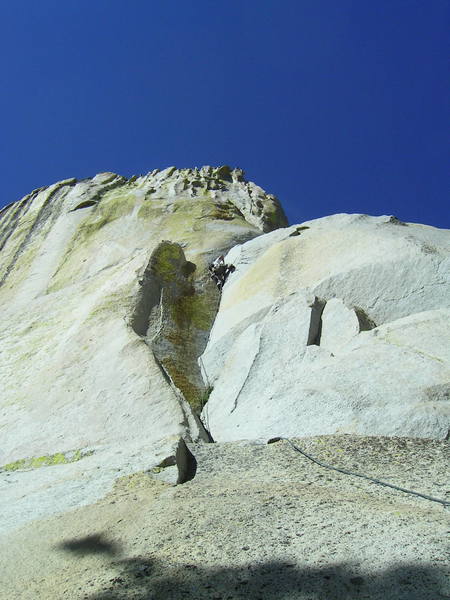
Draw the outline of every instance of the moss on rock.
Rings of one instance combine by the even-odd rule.
[[[189,296],[182,296],[175,301],[171,307],[172,316],[175,322],[179,327],[184,328],[192,327],[200,329],[204,331],[209,331],[213,323],[214,315],[211,309],[211,299],[205,295],[193,294]]]
[[[155,322],[155,329],[148,332],[153,352],[173,383],[180,391],[196,413],[200,412],[202,405],[201,399],[204,393],[204,386],[197,360],[203,350],[216,313],[217,305],[217,291],[212,282],[207,283],[206,264],[197,269],[193,263],[186,260],[183,250],[179,244],[163,240],[153,253],[148,267],[153,279],[152,286],[159,285],[161,289],[157,310],[160,316],[156,319],[148,318],[147,323]]]
[[[163,241],[152,255],[151,264],[151,270],[164,282],[174,282],[178,277],[180,270],[180,264],[186,262],[182,248],[177,244],[167,241]]]
[[[94,234],[107,224],[112,222],[131,213],[137,200],[133,194],[114,190],[104,195],[96,211],[92,213],[92,218],[88,218],[80,228],[79,233],[81,237],[86,238]]]

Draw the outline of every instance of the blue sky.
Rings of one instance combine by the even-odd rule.
[[[126,0],[0,0],[0,64],[3,86],[0,98],[0,162],[2,169],[0,205],[10,203],[36,188],[69,177],[85,178],[101,171],[114,171],[127,176],[173,165],[180,167],[227,164],[243,167],[248,177],[281,199],[291,224],[337,212],[392,214],[403,220],[450,228],[448,125],[449,121],[448,36],[450,5],[446,0],[227,0]]]

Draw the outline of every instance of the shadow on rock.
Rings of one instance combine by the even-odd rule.
[[[79,538],[75,538],[64,542],[58,545],[58,549],[73,553],[79,556],[84,556],[90,554],[107,554],[111,556],[114,556],[120,553],[120,548],[118,544],[108,540],[104,534],[100,533]]]
[[[347,564],[328,565],[323,567],[302,567],[287,561],[271,561],[230,568],[208,568],[193,564],[176,564],[154,559],[138,557],[114,562],[119,574],[105,584],[102,590],[83,597],[89,600],[176,600],[180,599],[205,600],[273,600],[278,599],[321,600],[386,600],[434,600],[450,598],[444,591],[445,575],[440,569],[415,565],[403,565],[368,575]]]

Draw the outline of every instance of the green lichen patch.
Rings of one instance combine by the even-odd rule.
[[[8,282],[10,287],[16,286],[27,277],[32,266],[39,252],[39,244],[29,244],[18,256],[14,262],[13,268],[11,268]],[[5,274],[9,273],[8,268]]]
[[[184,329],[193,327],[205,331],[209,331],[212,325],[215,315],[211,307],[212,299],[205,295],[193,294],[179,297],[171,306],[172,317],[178,327]]]
[[[197,265],[186,260],[181,245],[164,240],[152,253],[149,268],[161,287],[161,317],[156,336],[152,338],[152,348],[155,355],[172,381],[196,413],[200,412],[204,402],[204,386],[197,363],[197,359],[205,345],[208,333],[212,326],[217,309],[218,292],[213,284],[205,285],[207,278],[204,265],[199,269]]]
[[[139,219],[151,221],[167,213],[167,207],[160,201],[156,201],[148,200],[150,201],[145,201],[139,209],[137,215]]]
[[[153,467],[150,471],[151,473],[158,474],[164,470],[164,467],[163,467],[155,466],[157,467]]]
[[[213,220],[225,220],[230,221],[238,218],[243,219],[244,218],[241,212],[232,202],[228,201],[226,202],[215,202],[208,206],[205,206],[202,212],[201,218],[207,218]]]
[[[196,403],[199,407],[199,413],[202,411],[208,401],[211,394],[213,390],[213,386],[208,386],[198,397]]]
[[[264,232],[268,232],[281,227],[286,227],[288,224],[288,222],[283,210],[282,211],[281,205],[274,201],[270,205],[266,204],[264,211],[263,222],[263,228]]]
[[[107,224],[112,222],[131,213],[135,205],[136,199],[132,194],[120,193],[114,190],[106,194],[99,203],[98,208],[93,215],[93,219],[88,219],[82,226],[79,231],[80,235],[87,237],[92,235]]]
[[[164,361],[164,367],[169,374],[174,384],[182,393],[184,397],[196,414],[200,414],[202,407],[201,399],[203,390],[194,384],[183,370],[183,365],[168,357]]]
[[[70,212],[73,212],[80,209],[91,207],[97,204],[98,203],[94,200],[88,200],[84,201],[75,206]]]
[[[180,270],[180,265],[185,262],[184,254],[182,248],[177,244],[167,241],[163,241],[152,255],[150,268],[152,272],[160,278],[164,282],[172,282],[176,280]]]
[[[35,457],[20,459],[18,460],[0,467],[0,471],[7,471],[30,470],[48,466],[52,466],[60,464],[67,464],[75,462],[93,454],[94,450],[88,450],[78,449],[74,451],[69,451],[64,453],[60,452],[52,455],[46,455],[39,457]]]
[[[125,288],[110,294],[111,295],[105,297],[92,311],[89,316],[89,318],[97,318],[100,316],[115,315],[120,314],[125,315],[129,309],[129,305],[128,290]]]
[[[85,263],[89,260],[91,255],[104,241],[114,238],[114,233],[110,231],[108,226],[118,220],[132,213],[136,203],[136,198],[130,190],[126,194],[122,186],[104,194],[87,217],[80,225],[74,234],[63,255],[47,289],[47,293],[55,292],[77,281],[80,275],[85,269]]]

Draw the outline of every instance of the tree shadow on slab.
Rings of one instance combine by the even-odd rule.
[[[108,540],[106,536],[102,533],[90,535],[65,541],[58,545],[58,549],[75,554],[81,557],[90,554],[107,554],[111,556],[115,556],[120,553],[120,548],[118,544],[112,541]]]
[[[272,600],[288,599],[309,600],[413,600],[434,600],[450,598],[445,591],[445,572],[439,568],[409,564],[395,566],[387,570],[366,574],[349,564],[330,564],[322,567],[312,566],[303,566],[287,561],[272,561],[253,563],[236,567],[205,567],[195,564],[179,564],[152,558],[136,557],[112,563],[118,570],[118,575],[110,580],[103,590],[83,597],[89,600]]]

